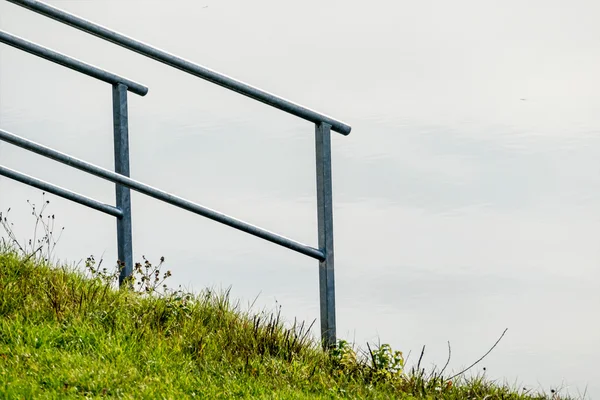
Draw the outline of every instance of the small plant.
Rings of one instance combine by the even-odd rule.
[[[343,369],[352,369],[356,368],[358,362],[356,353],[350,344],[350,343],[340,338],[337,342],[336,346],[331,352],[331,356],[333,361],[338,368]]]
[[[161,256],[159,264],[154,265],[144,256],[142,256],[144,262],[135,264],[132,275],[122,283],[122,288],[128,288],[133,292],[139,294],[163,296],[169,296],[183,293],[181,289],[175,291],[169,290],[165,281],[172,276],[171,270],[161,273],[165,258]],[[123,267],[119,262],[112,271],[105,267],[101,267],[103,260],[101,259],[96,266],[95,256],[91,255],[86,259],[85,268],[91,278],[101,280],[105,285],[113,286],[118,282],[120,271]]]
[[[42,205],[39,211],[36,205],[28,200],[27,201],[31,209],[31,214],[35,220],[33,233],[33,237],[23,243],[17,239],[16,233],[13,229],[14,225],[8,218],[11,208],[4,213],[0,212],[0,224],[9,238],[2,237],[2,243],[3,247],[14,249],[21,253],[25,260],[33,259],[35,261],[53,262],[53,255],[56,247],[64,231],[64,227],[61,228],[58,237],[55,237],[56,221],[54,214],[45,214],[50,203],[47,199],[45,192],[42,192]]]
[[[491,348],[480,358],[468,367],[449,377],[443,375],[450,361],[451,355],[450,343],[448,343],[448,359],[441,371],[435,368],[428,373],[420,366],[425,352],[424,345],[416,365],[406,370],[406,359],[401,351],[393,350],[389,344],[381,344],[376,347],[366,344],[367,350],[355,350],[351,344],[344,340],[338,340],[335,347],[329,353],[334,372],[339,375],[345,375],[369,384],[378,385],[390,385],[412,395],[425,397],[429,393],[445,393],[453,390],[457,382],[466,382],[463,386],[470,386],[482,385],[483,378],[461,378],[464,374],[482,361],[498,344],[506,333],[506,329]]]
[[[404,366],[405,360],[401,351],[393,351],[389,344],[383,344],[376,348],[375,350],[371,349],[370,345],[367,343],[369,353],[371,360],[371,369],[375,380],[383,379],[384,380],[393,380],[402,377],[404,370]]]
[[[345,340],[339,338],[335,348],[330,351],[330,356],[333,363],[334,370],[339,374],[343,374],[353,376],[369,383],[383,383],[392,384],[406,381],[407,377],[404,372],[404,368],[405,360],[401,351],[394,351],[389,344],[382,344],[374,349],[367,342],[367,347],[368,351],[355,351],[351,344]]]
[[[97,266],[93,254],[86,259],[85,264],[85,270],[89,272],[91,278],[96,279],[100,281],[104,284],[108,286],[112,286],[118,279],[119,273],[118,269],[110,273],[106,267],[102,268],[101,267],[103,260],[101,259]]]
[[[167,293],[167,285],[163,282],[172,275],[171,271],[169,270],[161,274],[161,269],[165,260],[164,257],[161,256],[159,264],[155,266],[143,256],[142,257],[144,261],[143,265],[140,263],[136,263],[133,270],[133,274],[130,279],[134,284],[135,290],[142,293],[155,294],[163,294]]]

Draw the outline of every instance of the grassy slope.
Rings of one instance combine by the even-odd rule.
[[[5,250],[0,252],[0,398],[55,398],[112,396],[123,398],[223,398],[240,397],[263,398],[411,398],[415,397],[444,398],[528,399],[533,398],[478,379],[449,386],[446,382],[425,381],[413,375],[379,373],[367,364],[355,364],[327,355],[308,339],[284,329],[280,323],[263,315],[262,319],[236,310],[225,297],[205,292],[187,301],[176,296],[157,299],[127,291],[114,290],[100,279],[91,279],[63,268],[49,268]]]

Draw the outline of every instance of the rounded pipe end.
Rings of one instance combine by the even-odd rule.
[[[340,129],[335,129],[333,130],[345,136],[348,136],[350,133],[352,128],[351,127],[351,126],[345,124],[341,124],[339,128]]]
[[[132,83],[126,84],[128,83],[123,83],[126,87],[127,85],[127,90],[138,95],[143,97],[147,94],[149,90],[148,87],[136,83]]]

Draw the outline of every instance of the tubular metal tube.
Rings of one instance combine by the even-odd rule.
[[[315,124],[315,131],[317,202],[318,230],[319,247],[324,253],[326,257],[319,264],[320,309],[321,327],[321,336],[324,348],[330,348],[336,345],[336,324],[335,301],[333,220],[332,176],[330,126],[326,124]]]
[[[48,60],[87,75],[111,84],[122,84],[126,86],[128,90],[141,96],[145,96],[148,92],[148,88],[138,83],[104,70],[65,55],[8,33],[4,31],[0,30],[0,41],[11,46]]]
[[[352,128],[343,122],[257,88],[235,79],[171,54],[87,20],[79,17],[57,8],[36,0],[7,0],[10,2],[66,24],[158,61],[259,101],[299,117],[317,124],[323,122],[331,125],[331,129],[344,135],[348,135]]]
[[[113,85],[112,95],[113,105],[114,149],[115,172],[128,177],[130,176],[128,121],[127,89],[124,84]],[[122,263],[119,278],[119,283],[121,286],[125,279],[133,275],[133,267],[132,224],[131,201],[130,189],[120,184],[115,184],[116,206],[123,211],[123,218],[117,219],[117,238],[118,260]]]
[[[52,159],[118,184],[122,185],[149,196],[234,228],[311,257],[321,261],[325,259],[324,253],[320,250],[255,226],[205,207],[121,175],[86,162],[49,148],[0,129],[0,139],[12,144]]]
[[[0,174],[11,179],[48,192],[105,213],[121,219],[123,215],[120,209],[76,193],[69,190],[49,183],[18,172],[0,165]]]

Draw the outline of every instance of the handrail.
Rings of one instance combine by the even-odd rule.
[[[317,249],[242,221],[179,197],[168,193],[127,177],[94,165],[21,137],[4,130],[0,129],[0,140],[4,141],[62,163],[115,183],[117,183],[149,196],[237,229],[321,261],[325,259],[323,252]],[[0,165],[0,175],[3,175],[2,170]],[[62,194],[54,193],[60,196]]]
[[[96,36],[143,55],[231,90],[317,124],[324,123],[331,125],[331,129],[344,135],[348,135],[352,128],[345,123],[323,114],[235,79],[169,53],[72,14],[60,9],[36,0],[6,0],[8,1]]]
[[[128,91],[144,97],[148,92],[148,88],[141,84],[89,64],[24,39],[6,32],[0,29],[0,41],[6,44],[50,61],[111,84],[115,85],[120,83],[126,86]]]
[[[0,139],[115,183],[116,207],[105,204],[60,187],[0,166],[0,174],[117,217],[117,254],[121,270],[119,278],[120,286],[133,272],[132,220],[130,190],[135,190],[141,193],[311,257],[319,261],[319,287],[321,326],[321,338],[325,347],[335,346],[336,340],[336,324],[333,223],[333,203],[331,159],[331,129],[347,136],[352,128],[342,122],[168,53],[36,0],[6,0],[52,18],[186,72],[315,123],[315,130],[318,248],[311,247],[160,190],[129,178],[129,132],[127,90],[143,96],[148,92],[147,87],[1,31],[0,41],[112,84],[112,103],[115,170],[111,171],[72,157],[0,129]]]

